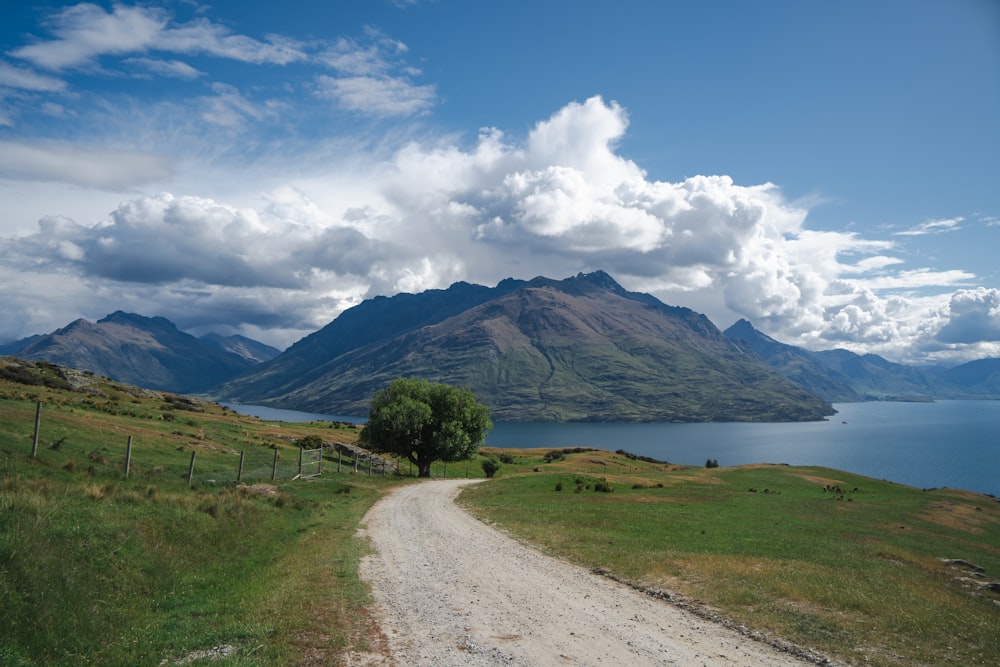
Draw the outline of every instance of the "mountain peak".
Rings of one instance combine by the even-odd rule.
[[[751,343],[757,342],[778,343],[774,339],[755,328],[752,323],[744,318],[739,320],[724,331],[724,334],[731,339],[741,339]]]
[[[143,327],[155,324],[161,326],[168,325],[173,328],[177,328],[171,321],[163,317],[150,317],[118,310],[97,321],[97,324],[113,323],[130,325]]]
[[[610,289],[615,291],[619,291],[623,289],[620,284],[615,281],[609,274],[604,271],[599,269],[590,273],[579,272],[575,278],[577,281],[584,281],[600,287]]]
[[[521,285],[528,287],[552,287],[570,294],[579,295],[596,289],[604,291],[609,291],[621,295],[627,295],[626,290],[602,269],[589,273],[581,272],[574,276],[561,280],[557,280],[542,276],[537,277]],[[508,284],[504,280],[502,284]]]

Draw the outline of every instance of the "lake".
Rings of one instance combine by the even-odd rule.
[[[694,424],[650,423],[496,423],[485,444],[492,447],[535,448],[593,447],[634,453],[685,465],[704,465],[707,459],[716,459],[721,466],[755,463],[786,463],[792,465],[820,465],[921,488],[944,487],[960,488],[1000,496],[1000,401],[940,401],[932,403],[877,402],[836,404],[837,414],[822,422],[778,423],[704,423]],[[365,418],[334,416],[229,404],[232,409],[264,418],[288,421],[335,420],[362,423]]]

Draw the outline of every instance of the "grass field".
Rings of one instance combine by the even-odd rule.
[[[312,434],[331,444],[355,441],[357,429],[327,422],[295,424],[260,421],[208,403],[123,386],[109,381],[39,365],[27,376],[0,361],[0,664],[7,666],[193,664],[234,665],[338,665],[348,651],[374,650],[368,590],[356,573],[367,546],[355,536],[362,514],[391,486],[409,481],[404,477],[374,475],[328,454],[321,477],[297,480],[297,440]],[[486,450],[483,454],[503,461],[497,480],[468,489],[460,499],[477,514],[551,553],[645,588],[671,591],[754,631],[785,638],[848,663],[879,665],[993,665],[1000,654],[1000,594],[982,585],[1000,579],[1000,503],[986,496],[951,490],[923,491],[826,469],[789,467],[685,468],[604,451]],[[447,467],[448,477],[484,474],[476,461]],[[42,404],[38,452],[31,458],[36,405]],[[128,436],[134,439],[129,477],[123,473]],[[187,479],[192,451],[197,456],[193,485]],[[244,455],[243,481],[237,482],[239,453]],[[270,481],[276,451],[277,479]]]
[[[0,380],[0,665],[136,665],[185,664],[223,656],[212,664],[245,665],[333,664],[347,648],[365,650],[368,639],[367,590],[357,577],[357,564],[365,546],[354,536],[362,514],[396,478],[355,474],[347,464],[338,475],[336,458],[328,457],[322,477],[296,480],[298,453],[295,439],[316,434],[329,443],[355,441],[356,430],[343,425],[273,423],[239,415],[212,404],[122,386],[97,378],[75,378],[89,384],[74,392],[61,385],[58,371],[42,366],[36,384]],[[37,403],[42,402],[40,434],[36,457],[30,458]],[[124,468],[128,436],[134,437],[130,473],[126,480]],[[187,479],[192,451],[198,454],[193,486]],[[244,479],[237,484],[239,452],[244,452]],[[278,479],[270,481],[275,451],[279,454]]]
[[[567,453],[563,459],[545,462],[541,452],[506,451],[514,460],[495,482],[463,491],[460,501],[479,516],[557,556],[604,571],[642,588],[675,592],[745,627],[857,664],[890,665],[994,665],[1000,652],[1000,593],[983,585],[1000,579],[1000,503],[991,497],[954,490],[924,491],[823,468],[764,466],[729,468],[686,468],[635,460],[622,455],[596,451]]]

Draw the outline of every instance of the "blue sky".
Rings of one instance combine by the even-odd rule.
[[[81,316],[93,320],[117,309],[167,317],[191,332],[241,333],[284,348],[366,297],[446,287],[457,279],[491,285],[504,278],[562,277],[603,268],[629,288],[706,313],[722,329],[743,316],[777,339],[819,350],[838,346],[918,363],[951,363],[1000,354],[1000,166],[1000,3],[988,0],[773,1],[754,2],[353,0],[228,1],[178,0],[146,3],[6,3],[0,23],[0,310],[0,341],[53,330]]]

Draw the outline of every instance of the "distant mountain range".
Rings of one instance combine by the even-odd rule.
[[[166,319],[116,312],[93,324],[81,319],[57,331],[1,346],[0,353],[74,367],[149,389],[206,395],[214,399],[335,414],[365,415],[373,393],[397,376],[415,376],[469,387],[486,403],[497,421],[789,421],[820,419],[832,413],[831,403],[870,400],[920,400],[1000,397],[1000,359],[984,359],[948,369],[917,368],[843,350],[812,352],[774,340],[743,319],[722,333],[703,314],[664,304],[650,295],[626,291],[603,271],[558,280],[541,277],[528,281],[507,279],[492,287],[459,282],[446,289],[368,299],[283,352],[245,337],[211,334],[195,339]]]
[[[980,359],[951,368],[919,368],[891,362],[875,354],[860,355],[841,349],[813,352],[779,342],[758,331],[747,320],[741,320],[725,331],[726,335],[742,346],[757,353],[771,367],[785,377],[808,389],[818,396],[832,402],[845,402],[879,400],[912,400],[1000,398],[1000,359]]]
[[[261,362],[275,357],[279,350],[240,336],[225,337],[212,335],[199,339],[181,331],[170,321],[161,317],[150,318],[118,311],[94,323],[80,319],[50,334],[37,336],[5,346],[3,352],[28,360],[46,361],[95,373],[121,382],[156,390],[180,393],[199,393],[240,373]]]

